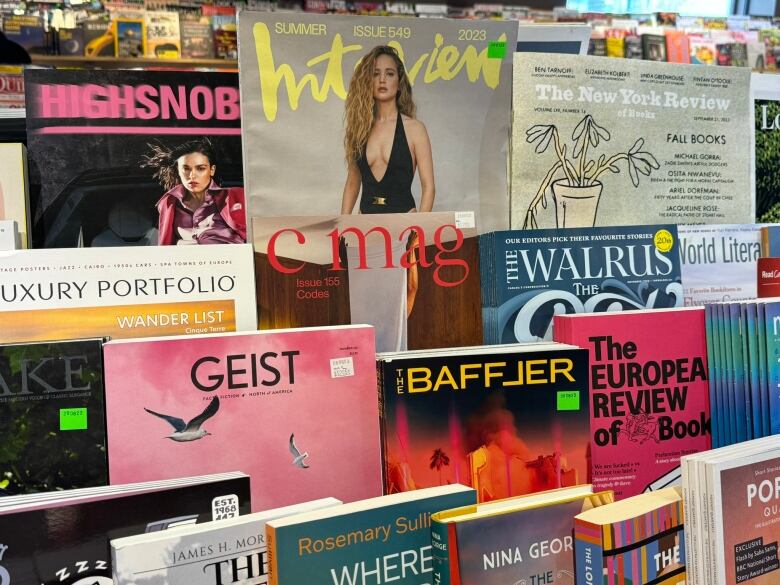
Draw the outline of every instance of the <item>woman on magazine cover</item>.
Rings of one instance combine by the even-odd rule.
[[[217,166],[217,160],[214,147],[208,138],[198,138],[167,149],[160,145],[149,145],[152,154],[145,156],[141,166],[155,169],[154,176],[167,191],[158,202],[159,222],[158,245],[246,243],[246,217],[244,189],[240,187],[221,188],[213,179]]]
[[[361,60],[351,80],[345,106],[345,145],[348,173],[342,197],[341,214],[351,214],[362,188],[360,213],[401,213],[418,211],[411,190],[415,172],[419,170],[422,191],[419,211],[426,212],[432,210],[435,194],[434,175],[430,141],[424,124],[415,118],[415,105],[412,98],[412,88],[402,62],[395,49],[388,46],[377,46]]]

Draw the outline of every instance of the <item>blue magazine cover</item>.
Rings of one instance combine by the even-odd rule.
[[[552,339],[553,315],[678,307],[683,306],[683,290],[681,282],[678,233],[675,225],[651,225],[491,232],[480,237],[481,258],[495,268],[482,274],[484,340],[486,344],[528,342]]]
[[[769,302],[764,305],[765,316],[766,340],[768,372],[769,406],[771,429],[772,434],[780,434],[780,302]]]
[[[711,427],[712,445],[714,449],[723,445],[722,414],[722,406],[719,391],[719,381],[718,379],[720,367],[718,354],[716,350],[716,339],[717,329],[715,325],[714,305],[709,304],[705,306],[705,319],[707,335],[707,343],[710,389],[711,421]]]
[[[746,379],[749,385],[749,392],[751,399],[752,430],[754,439],[766,436],[766,431],[763,426],[763,410],[767,408],[762,402],[762,397],[760,387],[760,373],[758,361],[757,312],[756,303],[742,303],[742,311],[744,326],[743,352],[745,356]]]
[[[735,303],[728,305],[729,315],[729,323],[731,339],[731,357],[732,361],[734,390],[736,399],[737,424],[738,442],[742,442],[753,439],[752,432],[752,415],[750,395],[746,383],[743,355],[744,324],[742,318],[741,306]]]
[[[770,406],[769,368],[766,339],[767,339],[767,331],[765,317],[765,305],[762,303],[756,303],[757,317],[757,327],[759,374],[762,414],[762,423],[764,430],[764,437],[773,434]]]

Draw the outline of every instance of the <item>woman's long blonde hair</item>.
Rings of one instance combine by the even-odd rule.
[[[345,104],[345,131],[344,144],[347,164],[357,161],[362,155],[375,121],[375,102],[373,96],[373,79],[376,59],[381,55],[388,55],[395,61],[398,72],[398,81],[399,89],[396,99],[396,103],[399,115],[405,115],[414,119],[416,108],[412,98],[412,89],[402,61],[394,48],[389,46],[377,46],[361,59],[351,80]]]

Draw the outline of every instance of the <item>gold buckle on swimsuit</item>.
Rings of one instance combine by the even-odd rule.
[[[386,197],[373,197],[373,202],[371,202],[375,205],[386,205]]]

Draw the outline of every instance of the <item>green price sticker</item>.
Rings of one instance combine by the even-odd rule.
[[[580,410],[580,391],[557,391],[557,411],[575,411]]]
[[[69,408],[65,409],[60,409],[60,430],[64,431],[79,430],[86,430],[88,427],[87,408]]]
[[[503,59],[506,53],[507,42],[503,41],[490,41],[488,44],[488,58],[493,59]]]

